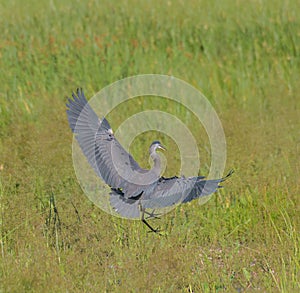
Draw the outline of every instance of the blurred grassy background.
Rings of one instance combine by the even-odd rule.
[[[0,46],[0,246],[1,252],[0,291],[7,292],[216,292],[268,291],[295,292],[299,289],[299,230],[300,78],[299,46],[300,42],[300,10],[297,1],[177,1],[160,2],[156,1],[23,1],[1,1],[0,8],[1,41]],[[183,79],[202,91],[210,100],[222,120],[228,144],[227,166],[236,170],[235,175],[225,184],[226,188],[214,196],[207,204],[200,206],[196,202],[179,207],[153,224],[161,226],[167,233],[166,237],[149,234],[141,223],[112,217],[94,206],[84,195],[77,182],[72,165],[71,145],[72,139],[65,113],[66,96],[79,86],[83,87],[88,98],[110,83],[125,77],[145,73],[169,74]],[[128,115],[146,108],[159,108],[176,114],[176,105],[166,107],[157,102],[147,106],[141,98],[117,109],[109,115],[114,130]],[[131,151],[139,162],[147,165],[148,157],[144,155],[150,142],[157,138],[153,132],[139,138]],[[163,142],[171,147],[167,154],[169,163],[167,176],[175,173],[178,156],[174,143],[167,138],[162,137]],[[193,121],[185,121],[198,140],[201,158],[205,160],[205,147],[209,146]],[[186,115],[181,109],[177,115],[184,120]]]

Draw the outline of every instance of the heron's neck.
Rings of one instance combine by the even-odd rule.
[[[154,163],[154,164],[151,170],[158,178],[160,176],[161,168],[161,163],[160,156],[155,152],[154,152],[150,154],[151,157]]]

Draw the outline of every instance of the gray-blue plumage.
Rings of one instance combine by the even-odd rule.
[[[152,169],[148,170],[141,168],[131,155],[123,148],[115,137],[108,121],[104,118],[100,120],[88,103],[82,90],[78,88],[77,95],[72,94],[73,99],[68,99],[67,108],[67,114],[70,127],[76,138],[83,153],[94,170],[111,188],[110,197],[110,202],[113,208],[122,216],[128,218],[140,218],[146,209],[158,209],[172,206],[178,204],[188,202],[203,196],[206,196],[214,192],[220,187],[219,183],[225,180],[233,172],[231,172],[224,178],[212,180],[204,180],[202,176],[186,178],[184,177],[176,177],[168,178],[160,177],[160,158],[155,150],[164,148],[159,141],[154,141],[151,145],[149,150],[150,156],[154,162]],[[152,228],[146,223],[148,227]]]

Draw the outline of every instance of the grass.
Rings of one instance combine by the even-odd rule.
[[[245,2],[228,0],[220,2],[202,1],[170,1],[162,4],[157,1],[40,1],[15,1],[0,2],[1,35],[0,54],[0,246],[0,291],[7,292],[144,292],[238,292],[259,290],[263,292],[297,292],[300,285],[299,219],[300,89],[300,63],[299,54],[300,36],[299,9],[297,1],[257,1]],[[146,73],[168,74],[181,78],[202,91],[209,99],[220,116],[227,138],[227,169],[235,168],[235,175],[224,184],[225,189],[216,194],[207,204],[200,206],[195,202],[177,208],[152,224],[161,226],[168,234],[163,238],[149,233],[141,223],[112,217],[94,206],[84,195],[77,181],[73,170],[71,148],[72,136],[67,123],[65,112],[66,97],[77,87],[82,86],[89,97],[110,83],[128,76]],[[183,108],[154,99],[149,104],[141,97],[112,111],[109,118],[114,129],[128,116],[145,109],[158,109],[175,114],[183,120],[197,139],[201,158],[208,165],[209,157],[205,149],[209,147],[208,139],[190,114]],[[137,160],[146,167],[148,160],[145,151],[158,134],[148,133],[137,137],[131,151]],[[168,148],[167,157],[169,163],[166,176],[178,172],[179,153],[171,139],[160,134],[160,138]]]

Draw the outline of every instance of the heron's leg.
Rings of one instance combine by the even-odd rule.
[[[140,210],[141,214],[141,219],[144,224],[152,231],[150,232],[158,233],[156,234],[162,235],[159,233],[160,231],[159,229],[155,229],[146,221],[144,217],[145,215],[145,209],[141,207],[143,206],[139,205]]]

